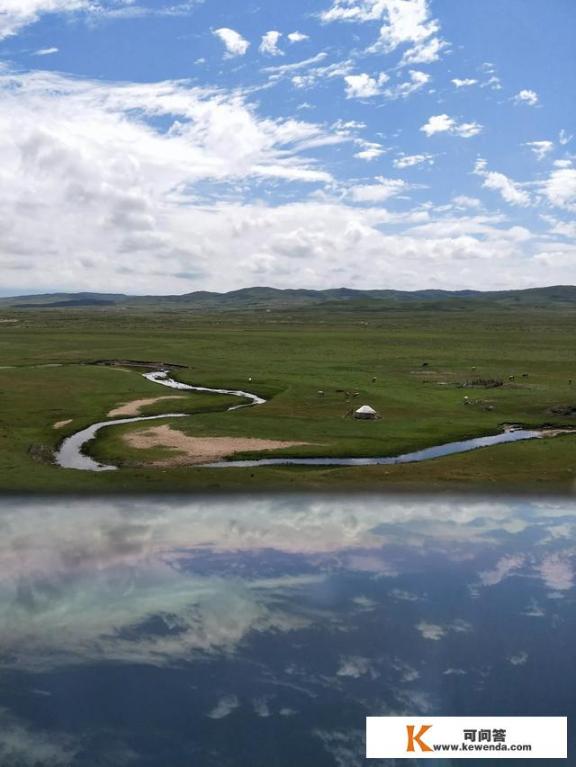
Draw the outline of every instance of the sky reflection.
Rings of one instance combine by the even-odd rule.
[[[347,767],[363,764],[363,718],[369,714],[570,714],[574,708],[576,505],[559,501],[437,501],[319,496],[190,500],[4,500],[0,502],[0,763],[5,767],[100,765],[331,765]]]

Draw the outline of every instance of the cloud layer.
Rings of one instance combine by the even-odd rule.
[[[506,288],[576,281],[574,228],[570,220],[576,209],[576,173],[568,120],[556,124],[560,110],[550,110],[542,79],[534,90],[526,65],[514,88],[502,81],[497,63],[461,57],[462,40],[447,40],[441,9],[427,0],[326,0],[314,15],[296,4],[289,28],[264,7],[256,14],[219,14],[208,3],[131,0],[0,0],[0,36],[7,42],[24,33],[19,62],[5,62],[0,71],[1,188],[0,271],[4,293],[55,290],[104,290],[173,293],[202,289],[226,290],[259,283],[282,287]],[[186,77],[142,77],[152,60],[147,50],[132,79],[101,79],[75,71],[69,40],[78,32],[84,41],[137,39],[142,32],[177,28],[178,34],[158,43],[157,59],[170,68],[170,46],[186,45]],[[132,68],[118,47],[114,53],[124,73]],[[70,74],[44,70],[64,62]],[[193,28],[193,36],[181,35],[182,19]],[[528,107],[534,123],[525,124]]]

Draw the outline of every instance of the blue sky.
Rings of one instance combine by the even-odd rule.
[[[576,140],[575,107],[571,82],[576,72],[576,6],[572,0],[466,0],[311,0],[248,2],[156,0],[0,0],[0,129],[3,135],[0,162],[0,290],[5,294],[59,290],[91,290],[137,293],[184,293],[199,289],[228,290],[247,286],[488,289],[576,283]]]

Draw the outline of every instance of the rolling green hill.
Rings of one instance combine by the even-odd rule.
[[[576,306],[576,286],[552,286],[540,288],[486,292],[467,290],[458,291],[424,290],[411,292],[392,290],[357,290],[346,288],[323,290],[289,289],[283,290],[264,287],[247,288],[226,293],[201,291],[175,296],[128,296],[123,294],[75,293],[58,293],[0,298],[0,309],[64,309],[68,308],[123,309],[153,307],[157,309],[189,309],[194,311],[293,310],[304,308],[325,307],[329,305],[342,310],[392,308],[458,309],[496,306],[500,308],[533,307]]]

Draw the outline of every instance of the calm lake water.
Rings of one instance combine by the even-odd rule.
[[[353,767],[364,764],[364,723],[366,715],[576,715],[576,504],[559,501],[373,499],[369,497],[295,497],[258,498],[34,501],[0,500],[0,766],[5,767],[192,767]],[[456,760],[413,761],[417,764],[452,765]],[[374,764],[409,765],[410,761],[381,761]]]

